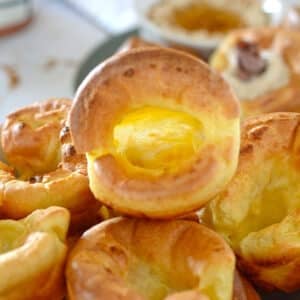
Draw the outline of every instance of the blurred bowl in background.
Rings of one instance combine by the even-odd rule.
[[[0,0],[0,36],[7,35],[22,29],[31,22],[33,13],[32,4],[31,0]]]
[[[209,53],[218,46],[228,32],[235,29],[246,27],[260,27],[272,25],[278,23],[282,12],[282,3],[278,0],[234,0],[148,0],[136,0],[136,9],[141,28],[141,34],[148,40],[162,43],[187,47],[197,50],[203,53]]]

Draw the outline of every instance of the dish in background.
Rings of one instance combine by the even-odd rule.
[[[0,0],[0,36],[7,35],[22,29],[28,25],[32,21],[33,12],[31,0]]]
[[[114,54],[127,39],[132,36],[141,36],[146,39],[144,40],[157,42],[163,44],[166,42],[160,34],[155,34],[155,32],[150,32],[142,19],[141,10],[142,6],[150,5],[155,0],[145,0],[144,4],[137,2],[141,2],[140,0],[136,0],[136,6],[140,7],[140,11],[137,7],[138,13],[140,16],[141,29],[135,29],[131,31],[126,32],[110,37],[105,41],[100,43],[97,47],[90,52],[87,57],[82,63],[75,77],[74,82],[74,90],[76,90],[79,85],[91,70],[96,66],[107,58]],[[264,9],[268,14],[272,16],[272,22],[278,22],[280,16],[283,12],[280,0],[264,0],[263,5]],[[200,54],[199,51],[199,47],[192,47],[184,43],[180,43],[170,42],[177,45],[174,47],[180,48],[185,50],[188,48],[206,58],[212,53],[212,49],[207,49],[203,52],[203,48]],[[274,3],[278,3],[275,6]]]
[[[224,37],[228,31],[235,29],[249,26],[256,27],[270,25],[276,23],[282,11],[282,4],[277,0],[272,0],[272,5],[268,4],[271,0],[238,0],[234,1],[228,0],[154,0],[140,1],[136,0],[136,7],[142,29],[142,33],[155,40],[186,46],[203,51],[209,51],[216,47]],[[204,14],[210,16],[206,20],[202,17]],[[197,21],[202,18],[201,22]]]

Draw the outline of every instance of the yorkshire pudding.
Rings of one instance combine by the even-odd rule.
[[[66,273],[67,278],[68,294],[70,300],[95,300],[107,299],[132,300],[160,300],[164,299],[173,300],[228,300],[232,299],[235,263],[233,252],[221,237],[206,227],[198,223],[184,220],[158,221],[151,221],[139,219],[131,219],[119,217],[102,222],[85,232],[69,256]],[[258,300],[259,298],[250,285],[244,285],[244,281],[237,274],[235,291],[238,293],[234,300]]]
[[[90,187],[96,198],[111,207],[126,214],[156,218],[165,218],[190,212],[202,206],[211,198],[224,188],[235,172],[239,148],[239,108],[238,103],[231,90],[224,80],[199,60],[182,52],[161,48],[147,48],[130,51],[117,55],[97,67],[80,86],[70,113],[70,126],[75,148],[80,153],[87,152]]]
[[[86,156],[77,154],[72,144],[69,128],[64,124],[71,101],[64,99],[54,99],[48,101],[35,104],[19,110],[7,117],[2,129],[2,138],[3,150],[11,165],[0,162],[0,214],[7,218],[19,219],[26,216],[36,209],[45,208],[55,205],[64,207],[70,210],[72,217],[72,228],[90,223],[92,219],[96,217],[97,208],[100,206],[91,193],[87,176]]]
[[[55,170],[61,159],[60,142],[59,135],[67,116],[71,106],[71,101],[67,99],[50,99],[50,100],[27,106],[12,113],[7,116],[2,128],[1,142],[4,154],[9,163],[13,166],[22,178],[28,178],[34,175],[46,173]]]
[[[18,221],[6,220],[0,220],[0,299],[4,300],[55,300],[62,299],[65,293],[63,273],[66,253],[65,239],[69,224],[69,214],[66,209],[57,207],[53,207],[43,210],[38,210],[33,213],[24,219]]]
[[[234,32],[228,35],[218,50],[216,51],[211,60],[211,66],[222,74],[231,85],[242,104],[242,108],[244,116],[272,112],[279,112],[283,111],[300,112],[300,58],[299,54],[300,42],[300,32],[276,28],[265,28],[263,29],[247,29]]]
[[[300,288],[300,275],[298,271],[300,267],[300,216],[299,212],[300,206],[300,114],[294,113],[275,113],[251,118],[245,121],[242,131],[242,137],[239,164],[236,174],[225,190],[209,203],[201,214],[201,219],[207,224],[223,235],[233,248],[237,255],[240,268],[257,284],[267,289],[277,289],[290,292]]]

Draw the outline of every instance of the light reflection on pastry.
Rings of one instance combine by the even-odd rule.
[[[13,113],[8,116],[2,128],[2,140],[3,150],[11,165],[0,162],[0,213],[2,217],[16,219],[24,217],[36,209],[45,208],[55,205],[64,207],[70,210],[72,217],[72,230],[76,227],[83,227],[87,224],[93,224],[92,220],[96,218],[97,210],[100,206],[91,193],[87,176],[87,165],[85,156],[77,154],[71,140],[69,128],[64,124],[72,101],[64,99],[53,99],[28,106]]]
[[[241,148],[239,164],[236,174],[226,189],[210,202],[201,214],[202,221],[211,226],[225,237],[237,254],[239,266],[249,277],[259,285],[267,289],[278,289],[288,292],[294,291],[300,288],[300,276],[298,271],[300,266],[300,217],[299,213],[300,207],[300,134],[299,130],[300,120],[300,114],[294,113],[275,113],[247,119],[243,126]]]
[[[280,25],[283,27],[291,29],[300,30],[300,6],[298,5],[292,5],[287,11]]]
[[[137,216],[146,216],[156,218],[166,218],[178,215],[183,215],[202,206],[222,189],[230,180],[236,169],[239,146],[239,105],[225,81],[199,60],[182,52],[161,48],[147,48],[125,52],[116,56],[97,67],[87,78],[80,87],[70,114],[70,127],[76,150],[80,153],[87,152],[90,186],[95,196],[105,204],[121,212]]]
[[[107,299],[134,300],[191,299],[232,300],[235,263],[235,258],[230,248],[216,233],[197,223],[183,220],[163,221],[150,221],[138,219],[115,218],[94,226],[83,235],[69,256],[66,273],[67,277],[68,295],[70,300],[86,300]]]
[[[66,209],[57,207],[53,207],[43,210],[38,210],[33,213],[24,219],[18,221],[6,220],[0,220],[0,299],[11,300],[57,300],[62,299],[65,293],[64,286],[64,266],[67,249],[65,245],[65,240],[69,224],[69,214]]]
[[[295,31],[291,31],[275,28],[266,28],[262,29],[247,29],[234,32],[228,35],[220,47],[213,56],[210,63],[212,67],[220,72],[231,85],[242,103],[242,107],[244,116],[272,112],[289,111],[300,112],[300,88],[299,84],[300,76],[300,57],[298,51],[300,44],[300,33]]]

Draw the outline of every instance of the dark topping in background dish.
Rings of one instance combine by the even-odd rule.
[[[245,41],[239,41],[237,45],[238,67],[236,75],[240,79],[246,81],[251,79],[256,76],[262,74],[266,70],[267,66],[267,62],[261,57],[258,45],[256,43]]]

